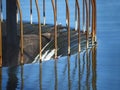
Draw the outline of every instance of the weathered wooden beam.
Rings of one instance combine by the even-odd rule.
[[[16,0],[6,0],[6,16],[7,16],[6,20],[7,26],[6,25],[7,31],[7,43],[11,45],[18,45],[17,40],[18,40],[17,37],[17,29],[16,16],[16,12],[17,8],[16,4]]]
[[[0,18],[0,68],[2,65],[2,35],[1,22],[1,16]],[[1,10],[0,12],[1,14]]]
[[[16,4],[16,0],[6,0],[6,34],[7,32],[6,37],[6,41],[5,45],[6,43],[5,47],[6,45],[6,50],[4,54],[5,58],[4,58],[6,62],[4,63],[10,66],[15,65],[17,65],[18,61],[19,46],[19,38],[17,34],[17,30],[16,15],[17,8]]]

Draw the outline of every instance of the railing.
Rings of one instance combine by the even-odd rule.
[[[23,38],[23,27],[22,16],[22,12],[20,7],[20,3],[19,0],[17,0],[17,4],[20,14],[20,45],[21,43],[20,47],[21,51],[20,49],[20,63],[23,64],[24,63],[23,58],[23,52],[24,54],[23,50],[24,46],[22,45],[24,45]]]
[[[82,51],[81,50],[80,39],[80,8],[78,0],[76,0],[76,4],[77,8],[76,7],[77,11],[75,12],[79,14],[75,16],[77,17],[78,15],[78,23],[77,27],[78,31],[78,52]]]
[[[86,36],[86,48],[90,47],[89,46],[89,38],[90,28],[91,26],[92,28],[92,45],[93,43],[93,46],[96,41],[96,0],[83,0],[83,20],[82,18],[83,25],[82,29],[79,28],[81,28],[80,25],[80,9],[79,0],[75,0],[75,30],[77,30],[78,36],[78,52],[82,51],[81,50],[81,34],[80,30],[86,31],[85,32]],[[57,0],[51,0],[53,9],[54,17],[54,57],[56,61],[58,54],[57,55],[58,47],[58,39],[57,41],[58,36],[57,33],[58,35],[57,24]],[[24,64],[24,50],[23,33],[23,26],[22,17],[22,13],[20,5],[20,0],[17,0],[17,7],[20,14],[20,37],[21,35],[20,40],[20,63],[23,64]],[[65,0],[66,6],[66,20],[67,34],[68,32],[67,36],[68,40],[67,39],[68,47],[68,55],[72,54],[71,53],[70,49],[71,49],[70,45],[71,43],[70,36],[71,38],[70,34],[71,36],[70,27],[70,16],[69,1],[67,0]],[[41,63],[42,60],[42,34],[41,29],[40,14],[40,10],[38,4],[38,0],[35,0],[37,12],[38,18],[38,22],[39,38],[39,57]],[[2,19],[1,15],[2,11],[2,4],[0,3],[1,6],[0,11],[0,68],[2,65],[2,32],[1,23]],[[43,16],[44,20],[43,25],[46,25],[46,21],[45,8],[45,0],[43,0]],[[30,22],[32,25],[32,0],[30,0]],[[90,16],[91,14],[91,10],[92,12],[92,16]],[[92,19],[92,23],[91,22],[91,17]],[[92,26],[90,25],[92,24],[93,25]],[[86,27],[85,25],[86,22]],[[1,1],[2,3],[2,0]]]
[[[68,55],[70,55],[70,13],[69,15],[70,12],[69,11],[68,0],[66,0],[66,23],[68,34]]]

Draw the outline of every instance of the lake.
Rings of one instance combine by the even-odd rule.
[[[58,60],[59,61],[52,60],[46,61],[41,64],[35,63],[37,64],[27,64],[23,66],[13,67],[6,67],[0,68],[0,88],[4,90],[5,88],[9,89],[11,88],[12,90],[16,89],[33,90],[33,89],[38,90],[52,90],[56,89],[60,90],[87,90],[119,90],[120,78],[120,48],[120,13],[119,11],[120,7],[120,0],[97,0],[97,46],[92,48],[87,51],[83,51],[79,54],[75,54],[70,56],[71,57],[63,57]],[[63,0],[59,0],[58,3],[58,23],[63,23],[61,24],[65,25],[65,1]],[[30,21],[29,8],[29,0],[21,0],[21,4],[23,12],[23,20],[26,21]],[[46,5],[46,22],[49,23],[53,24],[53,15],[51,3],[51,0],[47,0]],[[69,0],[70,11],[71,23],[71,27],[74,27],[74,4],[73,0]],[[33,4],[33,22],[37,22],[37,14],[35,8]],[[39,0],[39,4],[41,8],[40,9],[42,14],[42,0]],[[2,16],[5,16],[5,5],[4,6],[3,11],[4,15]],[[43,22],[43,19],[41,15],[41,22]],[[5,0],[3,0],[3,3],[5,3]],[[82,22],[81,24],[81,29],[82,27]],[[82,20],[82,15],[81,18]],[[80,54],[80,59],[79,57]]]

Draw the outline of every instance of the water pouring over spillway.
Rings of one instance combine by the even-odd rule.
[[[41,17],[40,19],[41,14],[38,3],[38,0],[35,0],[35,2],[38,18],[38,23],[33,23],[32,20],[32,0],[30,0],[30,23],[22,21],[22,11],[21,7],[20,2],[21,1],[17,0],[17,11],[16,16],[18,16],[18,10],[19,12],[20,19],[19,23],[17,18],[17,36],[19,40],[19,51],[18,55],[14,55],[16,58],[18,62],[18,64],[30,63],[41,62],[46,60],[55,59],[55,60],[61,57],[74,54],[78,52],[79,53],[86,49],[95,45],[96,39],[96,7],[95,0],[92,0],[88,2],[87,0],[83,0],[84,4],[83,6],[84,14],[83,12],[84,17],[82,21],[84,22],[83,24],[84,28],[81,29],[80,18],[81,13],[80,8],[79,1],[77,0],[75,0],[75,24],[75,28],[70,27],[70,16],[69,1],[67,0],[65,0],[66,6],[66,26],[61,24],[60,25],[58,21],[57,23],[57,1],[51,0],[52,8],[53,10],[54,24],[46,24],[46,20],[45,1],[43,3],[43,13],[44,21],[42,25],[41,22]],[[4,53],[5,49],[5,46],[10,47],[4,44],[8,44],[6,37],[8,37],[7,34],[2,35],[2,33],[6,33],[8,32],[5,30],[8,23],[7,22],[9,21],[4,21],[0,20],[0,23],[2,27],[0,27],[0,32],[3,31],[0,34],[0,43],[1,41],[0,50],[4,49],[3,50],[3,54],[1,50],[0,53],[0,57],[1,65],[2,67],[2,60],[5,65],[5,57],[6,57],[10,58]],[[9,52],[11,56],[13,54],[11,51],[7,50],[7,55]],[[91,31],[90,32],[90,27],[92,27]],[[91,17],[91,12],[89,11],[92,11],[92,15]],[[14,51],[15,49],[16,48],[12,49]],[[12,59],[13,60],[12,62],[14,63],[14,60]],[[18,53],[13,53],[16,54]],[[2,43],[3,41],[3,45]]]

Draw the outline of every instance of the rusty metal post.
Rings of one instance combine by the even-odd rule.
[[[1,15],[0,17],[0,67],[2,67],[2,30],[1,25],[2,27],[1,20]],[[0,15],[1,13],[1,8],[0,10]]]
[[[95,22],[94,20],[95,24],[95,30],[94,28],[95,32],[94,30],[95,35],[94,38],[95,44],[97,42],[96,33],[96,7],[97,9],[96,4],[96,0],[94,0],[95,13],[94,12],[95,16],[95,20],[94,18]]]
[[[77,15],[78,17],[77,13],[77,9],[76,2],[75,0],[75,31],[77,31],[78,27],[77,29],[78,25],[78,20],[76,19],[78,19]]]
[[[17,5],[19,10],[20,16],[20,44],[21,44],[20,46],[21,50],[20,51],[21,55],[20,53],[21,57],[20,55],[21,59],[20,57],[20,63],[23,64],[24,64],[23,55],[24,51],[23,53],[24,48],[23,44],[24,46],[23,39],[23,27],[22,16],[22,12],[20,7],[20,3],[19,0],[17,0]]]
[[[30,24],[32,24],[32,0],[30,0]]]
[[[91,0],[88,0],[89,5],[88,3],[89,7],[89,35],[91,31]]]
[[[40,12],[38,4],[38,0],[35,0],[36,6],[38,17],[38,24],[39,36],[39,51],[40,63],[42,62],[42,40],[41,33],[41,29],[40,16]]]
[[[56,12],[56,26],[57,24],[57,0],[55,0],[55,4]]]
[[[56,16],[57,18],[56,14],[56,10],[54,0],[51,0],[53,9],[54,15],[54,36],[55,48],[55,61],[57,57],[57,29]]]
[[[64,0],[66,1],[66,16],[68,23],[67,21],[68,27],[67,25],[68,35],[68,55],[70,55],[70,18],[69,11],[68,0]]]
[[[89,28],[88,29],[89,23],[89,17],[88,13],[89,15],[88,10],[88,5],[87,0],[85,0],[86,12],[86,49],[87,49],[89,45],[88,36],[88,30]]]
[[[67,2],[66,4],[66,27],[68,27],[68,19],[67,8]]]
[[[45,0],[43,0],[43,18],[44,22],[43,20],[43,25],[47,24],[46,23],[46,19],[45,10]]]
[[[92,43],[93,45],[95,41],[96,43],[96,0],[91,0],[92,6]]]
[[[80,38],[80,8],[78,0],[76,0],[76,4],[78,15],[77,13],[78,19],[78,23],[77,21],[78,25],[77,27],[78,33],[78,51],[79,53],[81,49]]]
[[[83,23],[82,21],[83,25],[83,31],[85,32],[86,31],[85,28],[86,30],[85,25],[85,0],[83,0],[83,11],[82,9],[83,13],[82,17],[83,19]]]

